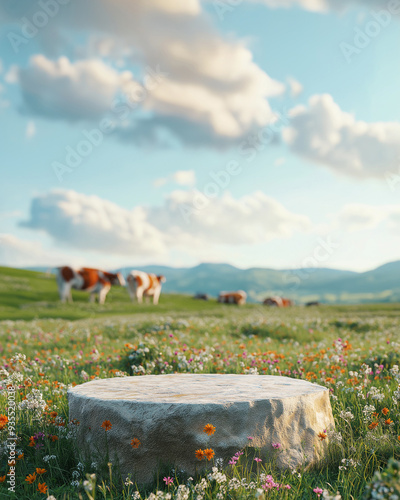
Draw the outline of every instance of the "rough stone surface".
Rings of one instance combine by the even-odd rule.
[[[141,376],[96,380],[75,387],[69,390],[70,419],[74,418],[80,421],[78,442],[83,450],[89,451],[92,457],[99,451],[104,455],[105,431],[101,427],[103,420],[110,420],[113,428],[107,432],[107,443],[112,461],[118,460],[121,472],[124,478],[130,473],[140,483],[150,482],[159,465],[172,465],[191,474],[206,464],[197,460],[194,453],[198,449],[213,448],[216,458],[228,459],[245,446],[249,446],[260,449],[260,456],[266,460],[275,458],[278,465],[283,468],[317,460],[323,456],[326,443],[318,438],[318,434],[334,425],[328,389],[302,380],[273,376],[249,375],[213,375],[175,374]],[[208,422],[216,427],[216,432],[208,437],[202,430]],[[134,450],[130,443],[133,438],[138,438],[142,444]],[[281,449],[274,450],[271,443],[281,443]]]

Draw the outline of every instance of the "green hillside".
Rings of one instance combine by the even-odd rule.
[[[194,300],[190,294],[162,293],[159,305],[146,304],[140,305],[131,303],[126,289],[119,287],[113,287],[108,295],[105,305],[88,303],[89,295],[85,292],[73,291],[73,304],[61,304],[59,300],[55,278],[53,274],[4,267],[0,267],[0,320],[14,320],[19,319],[28,320],[40,318],[61,318],[71,320],[87,318],[98,318],[115,315],[120,316],[138,315],[149,318],[155,315],[167,317],[174,316],[206,315],[215,317],[238,316],[245,316],[249,314],[268,316],[272,313],[271,309],[256,303],[250,303],[240,308],[233,306],[218,304],[215,299],[211,299],[207,302]],[[332,314],[361,312],[372,316],[376,312],[388,314],[398,314],[399,308],[397,304],[369,304],[364,306],[340,304],[321,307],[317,310],[324,314],[329,310]],[[189,272],[186,280],[181,286],[185,290],[200,290],[189,279]],[[238,288],[237,284],[227,271],[224,284],[232,285],[231,288]],[[286,311],[281,312],[284,316],[300,314],[301,307],[295,307],[292,312]],[[214,272],[213,281],[218,284],[224,281],[224,277]],[[204,285],[209,278],[203,266],[204,278]],[[173,281],[167,269],[163,269],[169,280]],[[240,284],[245,285],[247,281],[243,280]],[[237,270],[245,275],[245,271]]]
[[[60,304],[55,277],[51,274],[4,267],[0,267],[0,319],[20,319],[29,320],[37,318],[60,318],[73,320],[83,318],[116,315],[128,315],[134,313],[150,313],[155,312],[168,315],[170,311],[180,312],[210,310],[221,306],[215,301],[204,302],[193,300],[190,296],[171,294],[162,294],[159,305],[146,304],[140,305],[131,303],[126,289],[121,287],[113,287],[109,293],[105,305],[88,302],[89,296],[87,292],[73,291],[73,304]]]

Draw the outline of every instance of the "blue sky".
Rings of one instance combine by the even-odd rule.
[[[0,123],[2,134],[2,178],[0,189],[0,264],[19,266],[72,264],[111,267],[157,263],[183,267],[203,262],[228,262],[243,268],[255,266],[285,268],[318,266],[364,270],[400,258],[400,93],[400,54],[394,49],[400,42],[400,1],[343,2],[339,0],[231,1],[168,0],[59,2],[55,0],[37,2],[5,0],[0,7]],[[323,240],[335,243],[322,260],[316,251]],[[113,121],[113,132],[99,134],[105,119]],[[73,149],[77,166],[70,162]],[[95,144],[87,144],[89,134]]]

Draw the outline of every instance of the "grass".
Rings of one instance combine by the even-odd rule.
[[[39,274],[2,268],[0,282],[0,387],[0,498],[37,499],[53,495],[57,500],[85,498],[112,499],[144,498],[210,499],[287,498],[300,499],[335,498],[337,491],[345,500],[362,498],[375,471],[385,469],[390,459],[400,459],[399,374],[395,366],[400,364],[400,309],[398,305],[348,306],[279,310],[250,305],[241,308],[194,301],[191,297],[163,296],[159,307],[130,305],[125,289],[112,289],[105,307],[87,303],[87,295],[76,293],[74,305],[58,304],[54,278]],[[275,455],[261,456],[262,462],[258,465],[252,460],[259,451],[248,445],[234,466],[211,459],[206,470],[189,479],[171,467],[160,470],[158,480],[146,488],[135,486],[134,477],[120,479],[116,460],[106,455],[86,458],[79,453],[74,437],[76,424],[69,422],[67,394],[68,387],[93,379],[132,375],[183,372],[200,372],[207,373],[253,373],[279,375],[305,379],[329,387],[336,428],[327,432],[328,451],[326,459],[312,468],[283,472],[275,469]],[[6,449],[8,425],[1,415],[7,415],[6,386],[11,383],[18,385],[16,432],[17,436],[16,493],[9,492],[5,475],[9,472]],[[372,489],[398,483],[395,462],[382,477],[375,478]],[[167,487],[162,478],[170,476],[174,483]],[[367,491],[365,498],[380,498]]]

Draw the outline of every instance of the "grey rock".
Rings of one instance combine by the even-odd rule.
[[[326,449],[327,440],[320,440],[317,434],[334,426],[328,390],[321,386],[302,380],[276,376],[248,375],[175,374],[140,376],[95,380],[72,388],[68,392],[70,416],[80,422],[78,429],[78,443],[82,450],[89,451],[92,457],[99,453],[104,457],[106,440],[112,462],[118,461],[123,478],[130,474],[140,484],[151,482],[160,465],[170,465],[191,474],[212,463],[196,460],[195,450],[209,448],[215,451],[215,458],[224,458],[224,464],[238,451],[247,446],[258,448],[260,459],[274,460],[280,468],[296,467],[305,463],[312,463],[322,458]],[[204,433],[204,426],[209,423],[216,427],[216,432],[210,436]],[[106,433],[100,424],[109,419],[113,428]],[[142,444],[136,450],[130,445],[132,438],[138,438]],[[272,443],[280,443],[281,447],[277,450],[272,447]]]

